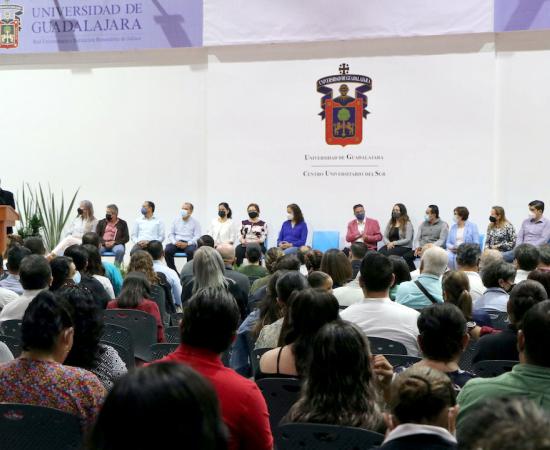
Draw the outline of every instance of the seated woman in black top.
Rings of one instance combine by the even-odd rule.
[[[260,372],[255,378],[270,377],[298,377],[303,374],[308,364],[311,353],[311,347],[313,339],[320,328],[324,325],[338,319],[339,313],[339,303],[333,295],[323,290],[309,288],[292,294],[289,300],[289,310],[281,331],[281,337],[285,345],[271,350],[265,353],[260,360]]]
[[[453,435],[458,411],[456,404],[456,393],[448,376],[441,372],[426,366],[415,366],[408,369],[396,378],[391,387],[391,396],[389,404],[392,413],[386,416],[386,421],[389,431],[380,450],[444,450],[457,448],[456,440]]]
[[[383,237],[384,246],[379,251],[387,256],[392,255],[402,256],[407,261],[410,271],[415,271],[414,258],[414,252],[412,251],[414,234],[414,230],[408,215],[407,210],[404,204],[399,203],[393,206],[391,217],[385,229]]]

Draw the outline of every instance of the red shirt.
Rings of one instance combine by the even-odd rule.
[[[252,381],[239,375],[233,370],[224,366],[219,356],[209,350],[192,347],[181,343],[176,350],[162,359],[154,362],[166,362],[171,361],[175,362],[186,363],[210,381],[215,388],[220,404],[223,419],[230,432],[229,450],[273,450],[273,440],[270,427],[269,416],[265,400],[257,385]]]
[[[120,308],[123,309],[133,309],[142,311],[151,315],[155,318],[157,325],[157,343],[165,342],[164,329],[158,306],[155,302],[147,299],[143,299],[138,306],[134,308]],[[108,302],[107,309],[118,309],[119,307],[116,299]]]

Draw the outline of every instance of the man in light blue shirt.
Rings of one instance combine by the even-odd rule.
[[[402,283],[398,286],[396,296],[396,302],[414,309],[419,310],[436,303],[443,303],[443,298],[441,280],[443,274],[447,268],[448,257],[446,251],[440,247],[434,246],[423,251],[420,266],[420,275],[416,281],[410,281]]]
[[[164,254],[162,243],[158,241],[151,241],[147,247],[146,251],[150,254],[153,260],[153,267],[154,271],[164,274],[170,286],[174,303],[177,306],[181,306],[181,300],[182,288],[179,276],[176,271],[166,266],[162,261]]]
[[[19,270],[22,259],[31,254],[31,251],[25,247],[15,246],[8,251],[7,258],[7,262],[8,276],[0,281],[0,287],[7,289],[19,295],[23,294],[23,289],[19,277]]]
[[[141,211],[142,217],[138,218],[132,230],[131,239],[134,245],[130,253],[132,255],[137,250],[144,250],[149,242],[153,240],[164,241],[165,235],[165,230],[163,222],[154,216],[155,204],[151,201],[145,201],[142,206]]]
[[[507,312],[507,306],[510,292],[514,285],[516,274],[516,268],[511,264],[504,261],[496,261],[483,268],[482,275],[482,280],[484,285],[487,289],[483,295],[473,304],[474,310],[495,310],[503,312]]]
[[[188,262],[192,260],[194,253],[197,248],[197,242],[201,235],[201,227],[199,222],[192,217],[194,209],[193,205],[186,201],[182,206],[179,216],[173,222],[168,238],[169,242],[165,248],[165,259],[168,267],[177,272],[173,256],[177,253],[186,253]]]

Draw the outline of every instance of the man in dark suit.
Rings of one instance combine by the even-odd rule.
[[[4,190],[0,187],[0,205],[6,205],[10,206],[15,209],[15,205],[14,196],[12,192]],[[8,226],[7,230],[7,234],[13,234],[13,228]],[[0,179],[0,183],[1,185],[1,181]]]

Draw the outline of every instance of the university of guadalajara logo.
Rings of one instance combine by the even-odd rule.
[[[356,145],[362,142],[362,130],[363,120],[369,113],[366,109],[368,102],[367,96],[363,94],[372,89],[372,80],[368,76],[349,74],[349,65],[344,63],[339,66],[340,74],[325,77],[317,80],[317,91],[323,94],[321,101],[321,107],[323,111],[319,114],[321,118],[326,120],[325,135],[326,143],[330,145]],[[338,88],[339,96],[332,98],[333,89],[327,86],[331,84],[341,84]],[[346,83],[351,83],[358,85],[355,89],[355,98],[348,95],[350,89]]]
[[[21,22],[20,17],[23,13],[23,7],[21,6],[9,4],[9,0],[5,0],[5,4],[0,4],[0,48],[7,49],[14,49],[18,47],[19,43],[19,33],[21,29]]]

